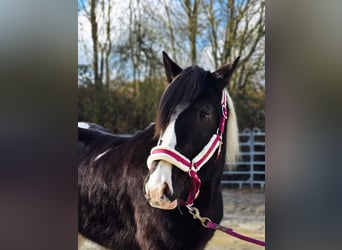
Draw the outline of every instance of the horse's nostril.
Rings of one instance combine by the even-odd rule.
[[[160,198],[160,200],[171,199],[172,193],[168,184],[166,183],[164,183],[163,186],[163,193]]]

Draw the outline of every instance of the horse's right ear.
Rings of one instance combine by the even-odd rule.
[[[220,83],[220,87],[223,88],[227,86],[228,86],[230,77],[232,73],[233,73],[237,66],[240,58],[240,56],[234,60],[233,64],[226,64],[217,69],[214,73],[213,71],[214,76],[218,79]]]
[[[163,50],[163,62],[167,79],[168,83],[171,83],[176,76],[181,73],[182,69],[176,63],[170,59],[168,55]]]

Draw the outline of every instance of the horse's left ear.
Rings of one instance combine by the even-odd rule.
[[[167,53],[163,51],[163,62],[168,83],[171,83],[176,76],[181,73],[182,69],[182,68],[178,66],[175,62],[171,60]]]
[[[226,64],[218,68],[213,74],[219,81],[221,85],[221,89],[222,88],[226,87],[229,83],[229,81],[230,77],[236,68],[237,67],[240,56],[234,60],[233,64]]]

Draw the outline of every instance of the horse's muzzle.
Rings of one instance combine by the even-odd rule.
[[[171,191],[167,183],[165,183],[159,188],[147,188],[147,183],[145,186],[145,197],[151,206],[156,208],[169,210],[172,209],[176,208],[178,203],[176,199],[174,199]]]
[[[167,210],[171,210],[177,207],[178,203],[177,200],[172,201],[174,202],[166,201],[162,201],[164,200],[159,201],[155,201],[149,200],[150,207],[151,206],[155,208]]]
[[[176,208],[178,204],[173,192],[172,183],[172,165],[164,161],[160,161],[154,169],[146,181],[144,189],[145,193],[145,197],[151,206],[157,208],[162,209],[166,209],[168,210]]]

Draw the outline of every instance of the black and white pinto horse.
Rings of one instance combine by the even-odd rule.
[[[203,249],[215,231],[205,228],[188,212],[188,208],[193,206],[199,209],[202,215],[219,224],[223,216],[223,204],[220,183],[226,161],[233,162],[239,151],[237,122],[232,100],[225,89],[232,73],[237,66],[238,58],[231,64],[223,65],[212,73],[197,66],[192,66],[182,69],[163,52],[163,59],[168,85],[161,98],[157,113],[156,122],[141,132],[131,137],[121,137],[113,135],[100,126],[93,124],[79,123],[78,136],[79,136],[78,149],[80,160],[78,171],[79,200],[78,205],[78,229],[80,234],[97,243],[111,249],[161,249]]]

